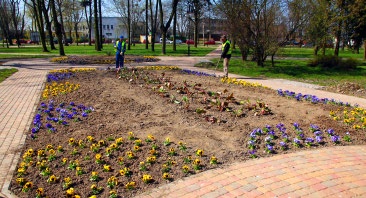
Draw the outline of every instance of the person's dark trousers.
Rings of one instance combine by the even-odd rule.
[[[124,56],[123,56],[118,53],[116,53],[116,69],[123,68],[124,64]]]

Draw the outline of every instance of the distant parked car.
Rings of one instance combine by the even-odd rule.
[[[37,44],[38,46],[39,42],[37,41],[28,40],[27,43],[30,44]]]
[[[188,40],[187,39],[186,44],[194,44],[194,40]]]
[[[168,39],[166,39],[166,43],[172,44],[174,42]],[[163,40],[161,39],[163,38],[160,38],[160,42],[161,44]]]
[[[216,44],[214,40],[211,40],[204,42],[204,45],[215,45]]]
[[[181,44],[182,42],[182,40],[178,39],[175,40],[176,44]]]

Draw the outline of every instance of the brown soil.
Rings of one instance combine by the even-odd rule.
[[[109,197],[109,189],[106,181],[112,176],[116,176],[119,182],[115,189],[120,197],[132,197],[145,191],[209,169],[221,167],[237,161],[251,160],[248,142],[252,131],[257,128],[263,128],[270,125],[276,134],[271,144],[275,150],[271,153],[266,152],[265,139],[268,135],[257,135],[255,147],[257,157],[265,157],[307,149],[316,149],[320,147],[330,147],[335,145],[326,134],[331,127],[341,139],[338,145],[365,144],[365,136],[362,130],[357,131],[332,119],[329,115],[330,110],[344,109],[344,107],[326,104],[314,104],[304,101],[300,102],[280,96],[274,90],[258,87],[254,87],[223,83],[217,78],[183,74],[177,70],[124,71],[121,79],[117,78],[114,71],[79,72],[67,81],[80,85],[79,90],[40,101],[48,104],[51,98],[57,108],[63,102],[66,108],[72,102],[88,107],[92,106],[96,110],[83,117],[78,114],[79,122],[69,121],[68,127],[48,121],[58,130],[50,134],[45,127],[47,115],[41,114],[44,125],[37,134],[37,139],[27,138],[22,155],[31,148],[35,151],[31,157],[32,163],[28,165],[25,175],[19,176],[15,173],[10,188],[18,197],[35,197],[37,187],[44,188],[45,195],[49,197],[61,197],[66,195],[66,189],[62,188],[64,178],[71,177],[71,186],[80,197],[88,197],[92,195],[91,185],[95,184],[104,189],[97,193],[99,197]],[[293,146],[292,141],[296,136],[296,132],[293,128],[293,123],[298,123],[303,131],[305,137],[316,137],[309,129],[310,124],[318,125],[323,133],[324,142],[306,146],[303,138],[299,147]],[[46,149],[47,144],[56,147],[62,145],[64,152],[56,152],[56,160],[47,162],[48,151],[45,156],[37,157],[37,150]],[[58,179],[55,183],[47,182],[48,176],[40,175],[40,167],[36,162],[46,159],[46,165]],[[284,124],[290,141],[287,149],[281,150],[280,143],[283,139],[280,132],[275,126],[280,123]],[[192,162],[186,164],[189,168],[188,174],[182,171],[182,167],[190,155],[193,160],[200,159],[202,163],[196,171]],[[16,182],[17,177],[33,182],[33,187],[27,192],[22,192],[22,186]],[[107,157],[105,150],[121,136],[124,142]],[[96,153],[101,153],[105,165],[111,165],[112,171],[103,173],[103,164],[97,164],[95,158]],[[68,169],[69,163],[77,159],[84,174],[77,176],[75,170]],[[153,145],[157,145],[156,163],[147,164],[146,158],[153,155],[150,152]],[[128,133],[133,131],[134,137],[143,140],[139,151],[133,151],[135,143]],[[102,139],[107,143],[96,152],[90,149],[91,144],[96,144]],[[98,182],[90,181],[91,171],[97,171],[101,178]],[[69,138],[74,138],[76,142],[82,141],[86,148],[69,144]],[[154,180],[146,184],[142,181],[143,174],[150,174]],[[131,170],[130,176],[122,176],[119,171],[125,167]],[[126,182],[136,182],[136,188],[129,190],[125,188]],[[342,139],[347,131],[351,133],[352,142],[347,142]],[[212,155],[217,157],[219,164],[209,164]],[[146,171],[138,170],[142,161],[148,166]],[[131,151],[136,155],[133,159],[128,159],[126,152]],[[180,150],[179,142],[185,143],[187,151]],[[166,147],[163,142],[169,137],[172,143]],[[162,179],[163,170],[169,174],[169,179]],[[87,142],[87,136],[93,136],[96,142]],[[144,141],[151,134],[155,139],[151,142]],[[203,156],[196,156],[196,150],[203,150]],[[124,162],[121,166],[118,162],[119,157],[124,157]],[[61,160],[67,157],[67,163],[62,165]],[[168,154],[174,148],[176,155]],[[74,149],[78,149],[76,154],[71,154]],[[188,96],[188,101],[184,101],[184,96]]]

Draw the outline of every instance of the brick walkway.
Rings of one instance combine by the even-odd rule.
[[[160,187],[147,192],[137,197],[205,197],[209,198],[222,197],[366,197],[366,146],[349,146],[347,147],[336,147],[279,155],[273,157],[256,159],[240,163],[236,163],[221,169],[210,170]],[[9,184],[20,156],[20,150],[24,144],[26,135],[28,131],[49,69],[53,69],[57,66],[42,59],[35,59],[31,62],[18,60],[10,61],[4,65],[18,67],[19,71],[0,84],[0,143],[0,197],[15,198],[8,190]],[[362,107],[366,108],[366,100],[359,98],[326,92],[321,90],[316,86],[284,80],[275,80],[255,79],[238,76],[234,76],[252,82],[257,82],[275,89],[281,88],[303,93],[310,93],[322,97],[333,98],[345,102],[357,103]],[[217,51],[203,58],[183,57],[161,57],[162,61],[157,64],[162,65],[177,65],[183,68],[202,71],[208,73],[213,73],[213,71],[191,67],[194,63],[218,56]],[[223,73],[215,71],[217,75]]]

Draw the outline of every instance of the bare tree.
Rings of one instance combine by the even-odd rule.
[[[166,40],[167,32],[169,28],[174,15],[177,9],[177,7],[179,0],[173,0],[171,6],[172,4],[172,11],[166,23],[164,24],[163,18],[164,20],[164,14],[162,6],[162,4],[161,0],[158,0],[160,15],[160,28],[162,35],[162,53],[165,54],[166,54]]]
[[[10,32],[10,26],[9,26],[11,18],[11,14],[9,12],[9,8],[10,6],[8,1],[4,0],[0,0],[0,24],[3,36],[5,38],[4,41],[6,40],[7,46],[8,49],[10,43],[12,46],[12,42]]]
[[[91,14],[92,16],[91,9],[91,0],[82,0],[81,3],[82,7],[84,7],[85,15],[86,20],[88,28],[88,38],[89,46],[91,46]],[[89,5],[89,18],[88,15],[87,8]]]
[[[63,35],[61,27],[61,23],[58,20],[58,14],[56,9],[56,5],[54,1],[55,0],[50,0],[50,4],[51,8],[52,16],[55,29],[55,32],[58,40],[59,50],[59,55],[63,56],[65,55],[63,43],[62,44]]]
[[[49,39],[51,50],[55,50],[56,48],[54,44],[54,40],[52,32],[52,23],[49,16],[50,4],[49,2],[47,6],[45,1],[43,5],[42,4],[42,9],[44,16],[45,21],[46,29],[48,33]]]
[[[100,51],[101,51],[100,43],[99,30],[98,21],[99,23],[98,18],[98,1],[96,0],[94,0],[93,4],[94,6],[94,24],[95,40],[95,50]]]

